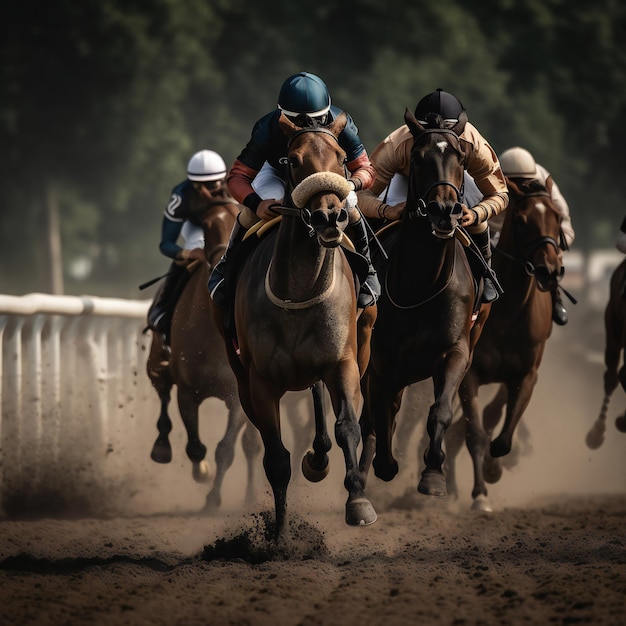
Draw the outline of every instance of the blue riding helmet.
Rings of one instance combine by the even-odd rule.
[[[307,72],[301,72],[286,79],[280,90],[278,100],[278,106],[288,117],[297,117],[304,114],[311,118],[317,118],[326,115],[330,108],[331,100],[327,85],[317,76]]]

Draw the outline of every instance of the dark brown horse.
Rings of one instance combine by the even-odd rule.
[[[626,283],[626,259],[620,263],[611,276],[609,300],[606,307],[604,316],[605,332],[605,345],[604,360],[606,368],[604,374],[604,398],[599,416],[586,437],[587,446],[592,449],[597,449],[603,444],[606,427],[606,420],[610,398],[619,384],[626,392],[626,367],[623,362],[623,352],[626,345],[626,297],[624,292]],[[616,418],[615,423],[617,429],[621,432],[626,432],[626,412]]]
[[[356,412],[360,397],[360,373],[357,352],[356,294],[353,273],[340,246],[348,220],[346,198],[351,187],[345,177],[344,165],[346,156],[337,139],[346,124],[346,114],[341,114],[331,126],[299,128],[282,115],[280,124],[289,139],[287,164],[289,180],[293,187],[292,197],[299,208],[285,208],[278,228],[264,237],[244,262],[236,285],[234,311],[238,351],[230,340],[225,341],[231,365],[237,377],[240,399],[246,413],[261,435],[264,445],[264,469],[274,494],[277,539],[285,527],[287,489],[291,477],[290,456],[281,439],[280,400],[287,391],[301,390],[323,381],[328,390],[336,417],[335,437],[344,454],[346,466],[345,486],[349,494],[346,506],[346,522],[351,525],[370,524],[376,520],[375,511],[365,496],[358,468],[356,451],[360,441]],[[325,436],[325,426],[320,418],[311,454],[304,462],[305,476],[310,468],[322,472],[327,465],[330,442]],[[359,355],[367,359],[367,347]]]
[[[206,262],[196,266],[176,305],[171,324],[171,351],[164,344],[164,336],[154,332],[147,367],[148,375],[161,400],[161,410],[157,425],[159,434],[153,446],[151,457],[157,463],[170,463],[172,456],[169,434],[173,426],[168,411],[172,387],[176,385],[179,410],[188,435],[186,453],[192,463],[194,479],[198,482],[209,482],[209,469],[205,459],[207,449],[200,439],[198,423],[199,407],[205,399],[213,397],[224,401],[228,410],[228,420],[225,436],[217,446],[215,454],[216,469],[213,486],[206,499],[206,510],[212,510],[220,506],[222,481],[234,458],[234,447],[239,433],[247,422],[238,400],[236,382],[226,356],[222,339],[211,314],[207,283],[212,265],[217,262],[225,249],[240,206],[226,193],[224,198],[213,202],[206,211],[201,220],[204,233]],[[252,499],[252,462],[261,450],[255,431],[244,433],[243,445],[248,458],[248,500]]]
[[[372,336],[370,364],[363,379],[364,404],[361,421],[364,446],[360,465],[365,478],[372,462],[377,477],[390,482],[400,469],[392,451],[392,439],[397,414],[405,388],[415,382],[433,378],[434,402],[430,407],[427,425],[429,445],[425,453],[425,467],[417,489],[422,493],[442,497],[447,494],[443,470],[444,454],[442,447],[444,436],[453,416],[453,402],[457,395],[458,387],[468,368],[473,348],[489,308],[483,308],[479,321],[473,326],[472,319],[479,297],[463,246],[455,236],[462,216],[460,193],[464,172],[464,154],[456,133],[445,128],[425,129],[407,109],[405,120],[413,136],[409,190],[405,211],[399,225],[382,233],[380,239],[389,259],[376,258],[375,263],[383,288],[378,304],[378,316]]]
[[[460,396],[467,433],[466,443],[472,457],[474,468],[473,508],[490,511],[485,480],[496,483],[502,472],[499,458],[510,453],[515,430],[531,399],[546,343],[552,332],[552,293],[563,274],[559,245],[561,219],[546,188],[536,181],[530,181],[521,187],[513,180],[507,180],[510,198],[498,244],[493,253],[493,266],[505,292],[494,304],[475,349],[471,366],[460,387]],[[492,383],[502,383],[493,399],[485,408],[481,420],[478,401],[478,387]],[[456,444],[448,438],[447,445],[449,460],[453,460],[464,438],[458,438]],[[491,442],[491,436],[499,421],[506,403],[506,415],[500,434]]]

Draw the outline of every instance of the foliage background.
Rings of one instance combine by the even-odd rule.
[[[63,288],[66,293],[139,298],[138,284],[167,270],[168,262],[158,251],[161,215],[173,186],[184,179],[187,160],[199,148],[215,149],[231,164],[247,141],[254,121],[275,106],[280,83],[293,72],[307,70],[319,74],[330,88],[334,103],[353,114],[368,152],[402,121],[403,111],[438,86],[456,94],[466,106],[471,120],[499,153],[511,145],[524,145],[551,171],[569,201],[579,250],[611,246],[624,213],[622,186],[626,100],[626,4],[618,0],[599,0],[592,5],[580,0],[502,0],[417,2],[360,0],[317,2],[306,0],[281,6],[267,0],[25,0],[4,3],[0,11],[0,174],[4,196],[0,237],[0,293],[52,292],[50,241],[58,212],[63,263]]]

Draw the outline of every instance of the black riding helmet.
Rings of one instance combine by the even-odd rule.
[[[420,100],[415,110],[415,116],[420,123],[427,127],[437,127],[443,120],[443,126],[454,131],[458,136],[462,133],[468,118],[464,107],[457,97],[439,88],[437,90],[427,95]]]

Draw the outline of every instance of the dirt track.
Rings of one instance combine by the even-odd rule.
[[[605,445],[594,452],[584,447],[584,435],[596,416],[602,399],[599,354],[580,341],[585,319],[554,331],[536,391],[525,418],[532,435],[532,452],[489,490],[495,512],[489,515],[469,512],[469,461],[459,459],[461,497],[458,502],[432,500],[416,494],[417,457],[404,459],[404,472],[389,485],[372,478],[367,487],[380,519],[367,529],[344,526],[341,458],[333,456],[333,471],[324,483],[313,485],[295,479],[289,495],[290,539],[278,553],[264,540],[265,514],[271,505],[266,486],[260,487],[261,501],[248,512],[241,506],[243,463],[239,460],[227,480],[223,510],[215,518],[196,515],[208,488],[192,484],[180,434],[174,443],[176,463],[161,467],[146,461],[154,432],[153,417],[148,418],[146,441],[109,454],[109,463],[131,453],[145,464],[144,479],[122,489],[97,491],[103,514],[70,519],[0,519],[0,624],[14,625],[225,624],[558,624],[626,624],[626,437],[616,432],[610,419]],[[624,398],[616,393],[610,416],[623,408]]]

